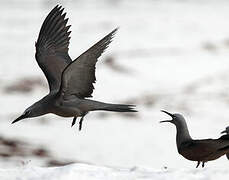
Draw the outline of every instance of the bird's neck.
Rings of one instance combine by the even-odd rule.
[[[46,96],[37,102],[32,105],[33,106],[34,106],[33,117],[35,117],[43,115],[51,112],[50,109],[51,111],[50,107],[50,103],[52,99],[49,96],[51,95],[48,95]]]
[[[185,142],[192,140],[191,136],[190,136],[188,128],[186,122],[183,122],[183,123],[176,125],[177,131],[176,138],[177,148],[179,148],[182,143]]]

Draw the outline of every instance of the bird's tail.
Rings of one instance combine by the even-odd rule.
[[[107,104],[107,105],[103,107],[100,109],[99,110],[111,111],[118,112],[136,112],[138,111],[134,108],[136,107],[135,105],[131,105],[117,104]]]

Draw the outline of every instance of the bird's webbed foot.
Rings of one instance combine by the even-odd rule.
[[[72,128],[76,122],[77,118],[76,115],[73,119],[71,126]]]
[[[84,117],[85,117],[87,113],[85,113],[81,118],[79,122],[79,131],[81,131],[82,127],[82,123],[84,119]]]
[[[198,160],[196,168],[198,168],[200,164],[200,160],[199,162]]]

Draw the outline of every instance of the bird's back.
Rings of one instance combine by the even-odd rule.
[[[222,136],[218,139],[226,140],[229,140],[229,134],[226,134]],[[229,161],[229,153],[227,153],[226,156]]]
[[[205,139],[201,140],[194,140],[182,143],[178,150],[181,155],[187,159],[194,161],[207,161],[214,160],[229,152],[229,140],[219,139]]]

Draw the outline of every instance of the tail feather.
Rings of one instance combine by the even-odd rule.
[[[138,111],[134,108],[137,106],[133,105],[129,105],[117,104],[110,104],[106,106],[101,109],[102,110],[108,111],[121,112],[136,112]]]

